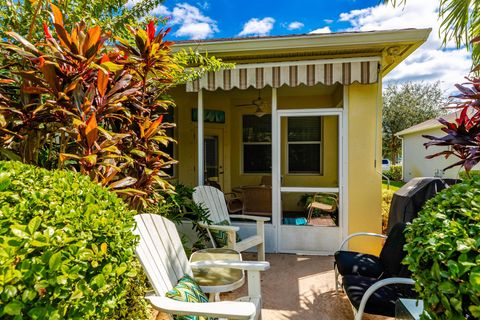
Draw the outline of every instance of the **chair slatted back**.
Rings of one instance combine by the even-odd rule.
[[[210,216],[210,220],[215,224],[226,220],[230,222],[228,211],[225,200],[224,194],[219,190],[213,187],[209,186],[197,186],[194,190],[193,196],[193,200],[198,204],[202,206],[209,211]]]
[[[146,273],[149,280],[157,295],[164,296],[167,291],[173,288],[181,277],[185,274],[193,275],[190,266],[175,224],[171,221],[157,214],[140,214],[135,216],[137,227],[134,233],[140,236],[140,241],[136,249],[136,253]]]

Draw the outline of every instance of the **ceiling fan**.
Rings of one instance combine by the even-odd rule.
[[[257,108],[256,109],[254,113],[257,117],[261,117],[265,115],[266,113],[264,109],[267,103],[262,99],[260,93],[260,89],[258,93],[258,98],[254,99],[251,103],[245,104],[240,104],[235,106],[242,107],[248,107],[252,106]]]

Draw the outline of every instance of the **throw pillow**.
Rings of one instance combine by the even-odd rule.
[[[220,230],[216,230],[210,229],[210,232],[214,240],[217,247],[220,248],[227,246],[228,242],[228,233],[224,231]],[[217,225],[222,225],[229,226],[230,224],[228,220],[224,220],[215,224]],[[236,232],[236,242],[240,242],[241,240],[240,236]]]
[[[200,287],[196,281],[189,275],[185,274],[178,282],[176,286],[172,289],[166,293],[166,297],[179,301],[189,302],[194,303],[201,303],[208,302],[208,298],[202,291]],[[174,319],[179,320],[207,320],[207,317],[197,316],[174,316]]]

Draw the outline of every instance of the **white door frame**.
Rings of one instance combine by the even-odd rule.
[[[338,236],[338,245],[348,233],[348,194],[347,190],[348,176],[347,174],[348,166],[347,160],[348,144],[347,136],[348,132],[348,87],[344,85],[344,91],[343,108],[296,109],[286,109],[278,110],[277,105],[277,92],[276,88],[272,88],[272,223],[275,231],[275,252],[281,252],[303,254],[332,254],[334,250],[330,251],[314,250],[287,250],[281,248],[282,229],[293,228],[300,228],[306,232],[317,227],[305,226],[282,226],[281,221],[281,192],[338,192],[340,200]],[[301,117],[303,116],[338,116],[338,141],[339,145],[338,152],[338,176],[339,186],[336,188],[308,187],[281,187],[281,117]],[[301,229],[295,229],[297,232]]]

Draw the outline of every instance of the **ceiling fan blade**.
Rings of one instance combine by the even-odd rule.
[[[257,106],[251,103],[249,104],[242,104],[236,105],[234,106],[240,107],[255,106]]]

